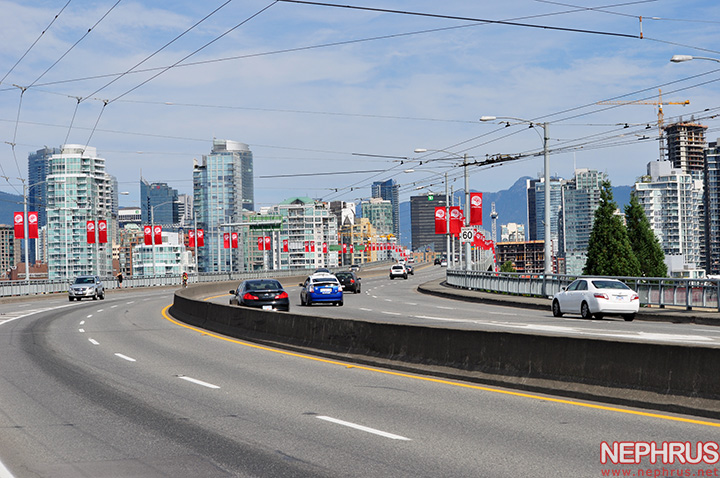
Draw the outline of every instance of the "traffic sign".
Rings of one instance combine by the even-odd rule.
[[[460,239],[462,243],[471,242],[474,240],[475,234],[475,228],[473,227],[462,227],[460,235]]]

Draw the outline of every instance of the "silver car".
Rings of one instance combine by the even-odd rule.
[[[105,290],[102,282],[98,276],[86,275],[88,276],[78,276],[71,285],[68,292],[69,301],[80,300],[83,298],[91,298],[96,301],[99,297],[102,301],[105,297]]]

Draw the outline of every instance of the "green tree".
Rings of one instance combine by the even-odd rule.
[[[620,276],[640,276],[640,266],[638,260],[634,255],[626,229],[620,217],[614,213],[619,208],[613,199],[610,181],[604,181],[601,188],[599,205],[595,212],[593,225],[588,246],[588,257],[583,271],[583,275]]]
[[[500,272],[516,272],[516,269],[511,261],[508,260],[502,264],[501,263]]]
[[[658,239],[651,227],[642,207],[635,193],[632,193],[630,200],[630,204],[625,207],[627,230],[633,252],[638,260],[640,267],[640,275],[647,277],[667,277],[667,266],[664,261],[664,255]]]

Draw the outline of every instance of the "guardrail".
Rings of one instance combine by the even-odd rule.
[[[0,281],[0,297],[5,297],[59,293],[67,293],[70,282],[63,280],[32,280],[28,281]],[[247,272],[237,272],[203,273],[189,276],[189,283],[221,282],[234,280],[241,281],[247,279],[270,277],[279,278],[311,274],[316,268],[309,269],[262,270]],[[123,277],[122,288],[152,287],[181,285],[182,281],[181,275],[167,275],[163,276],[142,276]],[[100,277],[106,290],[111,290],[121,288],[116,277]],[[384,264],[389,261],[377,261],[361,264],[365,268]],[[330,268],[331,271],[347,270],[347,267]]]
[[[624,282],[638,293],[641,305],[661,307],[683,307],[689,310],[696,308],[711,308],[720,312],[720,281],[713,279],[684,279],[637,277],[613,277]],[[513,273],[502,273],[448,269],[446,281],[449,285],[462,288],[508,294],[543,297],[551,297],[580,276],[568,275],[552,275]]]

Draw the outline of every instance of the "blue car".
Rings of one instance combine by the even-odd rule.
[[[343,294],[342,287],[335,275],[328,273],[315,273],[307,278],[304,283],[299,284],[302,288],[300,292],[300,301],[302,306],[309,306],[315,303],[332,303],[339,306],[343,306]]]

